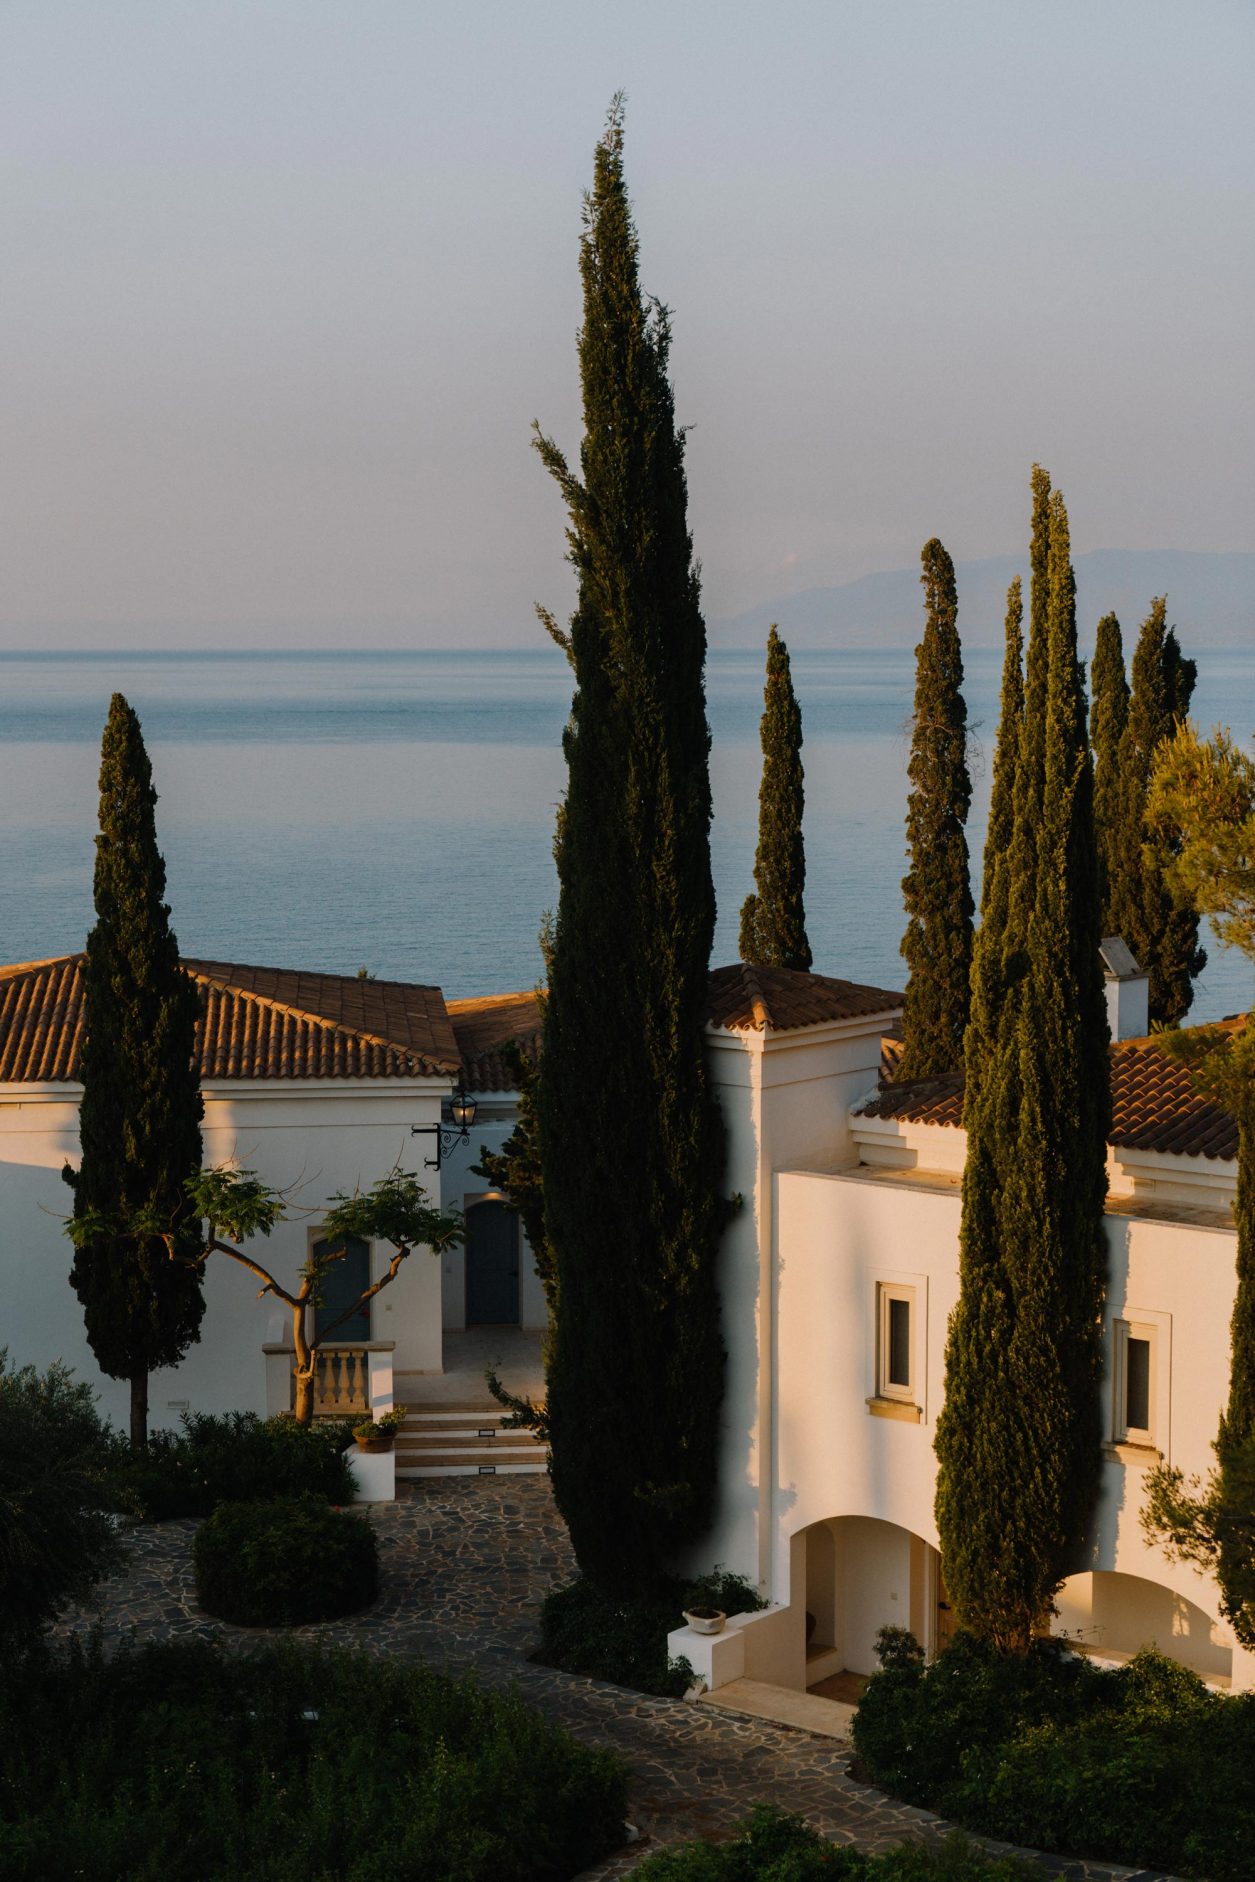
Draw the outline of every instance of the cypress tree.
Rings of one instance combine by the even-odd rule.
[[[908,921],[900,949],[910,968],[903,1013],[903,1050],[898,1075],[903,1080],[952,1071],[961,1062],[970,1001],[973,914],[965,824],[971,798],[961,648],[957,625],[957,591],[952,560],[940,540],[932,538],[921,552],[926,619],[923,638],[916,650],[917,665],[907,824],[910,867],[902,885]]]
[[[763,761],[759,805],[759,832],[754,874],[757,892],[748,896],[740,911],[739,958],[748,963],[810,971],[812,960],[804,914],[805,862],[802,825],[804,802],[801,713],[792,685],[788,649],[774,624],[769,631],[763,713],[760,728]]]
[[[705,633],[688,525],[683,433],[676,425],[669,375],[670,317],[639,289],[638,246],[622,170],[622,99],[616,99],[596,156],[581,245],[583,321],[579,342],[585,432],[578,479],[554,443],[538,432],[537,447],[565,497],[579,592],[566,643],[576,686],[564,744],[569,780],[554,842],[559,882],[537,1099],[545,1226],[555,1270],[557,1312],[548,1356],[547,1393],[553,1487],[583,1573],[609,1590],[640,1590],[710,1527],[724,1366],[715,1265],[722,1224],[723,1132],[708,1078],[703,1037],[715,909],[709,850],[709,741],[703,693]]]
[[[1196,664],[1183,658],[1175,633],[1166,627],[1166,598],[1158,597],[1142,627],[1134,657],[1128,714],[1118,748],[1118,775],[1111,829],[1105,932],[1122,936],[1149,977],[1150,1020],[1174,1025],[1188,1013],[1193,999],[1193,979],[1206,963],[1206,953],[1198,944],[1198,914],[1188,905],[1175,901],[1166,877],[1180,845],[1180,833],[1160,823],[1152,834],[1147,823],[1147,801],[1157,753],[1187,715],[1196,675]]]
[[[1128,718],[1129,688],[1125,670],[1120,625],[1114,612],[1099,620],[1091,672],[1090,736],[1093,756],[1095,820],[1098,847],[1100,896],[1104,925],[1108,919],[1111,852],[1117,824],[1120,741]],[[1106,925],[1103,933],[1117,932]]]
[[[138,719],[122,695],[113,695],[102,742],[100,804],[94,883],[95,924],[88,937],[84,965],[85,1034],[81,1057],[80,1169],[64,1173],[74,1192],[74,1216],[96,1214],[124,1221],[140,1211],[154,1212],[196,1251],[199,1224],[184,1182],[200,1171],[202,1101],[193,1043],[199,1003],[193,982],[182,971],[165,897],[165,868],[156,841],[154,807],[157,800]],[[176,1363],[198,1337],[204,1306],[199,1274],[171,1259],[164,1240],[117,1231],[76,1246],[70,1280],[83,1305],[88,1340],[103,1372],[131,1383],[130,1435],[135,1446],[147,1443],[147,1374]]]
[[[1034,467],[1035,512],[1045,495],[1046,556],[1044,598],[1029,645],[1024,710],[1018,729],[1004,710],[1016,697],[1011,625],[996,778],[1011,766],[1003,745],[1017,746],[1006,912],[1001,928],[989,907],[976,941],[974,1015],[966,1040],[965,1122],[967,1133],[960,1248],[960,1298],[947,1335],[946,1395],[937,1430],[937,1515],[947,1582],[962,1624],[1004,1648],[1022,1651],[1047,1619],[1054,1591],[1078,1563],[1097,1488],[1099,1461],[1100,1316],[1105,1268],[1103,1212],[1109,1097],[1092,790],[1066,508]]]

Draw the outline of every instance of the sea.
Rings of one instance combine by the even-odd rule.
[[[453,998],[530,988],[541,975],[539,928],[556,901],[552,831],[565,780],[560,738],[570,704],[571,672],[557,648],[516,651],[0,654],[0,961],[46,958],[81,948],[92,917],[91,889],[100,735],[112,692],[121,691],[140,715],[159,797],[157,816],[174,924],[184,955],[432,983]],[[792,669],[803,716],[808,927],[817,971],[897,989],[903,985],[901,888],[914,661],[910,651],[863,649],[794,653]],[[712,843],[718,915],[713,964],[736,959],[739,906],[751,888],[757,824],[763,672],[761,654],[714,650],[706,670],[715,808]],[[1001,655],[992,649],[965,656],[974,792],[968,833],[978,891],[996,726]],[[1193,715],[1204,728],[1223,722],[1244,742],[1255,722],[1255,649],[1201,651]],[[1250,1006],[1251,964],[1210,937],[1192,1017],[1209,1020]]]

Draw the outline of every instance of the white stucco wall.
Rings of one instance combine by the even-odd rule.
[[[727,1364],[720,1453],[718,1512],[713,1531],[687,1563],[696,1570],[721,1563],[767,1591],[772,1577],[771,1555],[774,1526],[777,1388],[772,1358],[776,1346],[773,1259],[775,1192],[771,1172],[782,1160],[801,1161],[818,1170],[838,1169],[856,1158],[849,1107],[876,1082],[882,1028],[892,1014],[857,1021],[833,1023],[790,1033],[708,1031],[712,1084],[721,1106],[727,1132],[726,1190],[744,1200],[726,1233],[720,1256],[719,1284]]]
[[[258,1245],[259,1256],[281,1281],[293,1282],[331,1194],[371,1184],[399,1163],[415,1168],[410,1125],[435,1121],[448,1080],[304,1080],[225,1084],[205,1089],[204,1151],[206,1165],[233,1159],[276,1187],[291,1189],[296,1215]],[[11,1086],[0,1090],[0,1339],[14,1363],[46,1364],[59,1357],[100,1389],[102,1408],[117,1423],[126,1424],[127,1387],[100,1374],[85,1338],[81,1307],[68,1281],[72,1250],[62,1227],[72,1199],[60,1176],[62,1164],[78,1158],[76,1087]],[[267,1409],[262,1343],[287,1334],[286,1310],[272,1299],[258,1301],[258,1281],[229,1259],[214,1255],[207,1266],[202,1334],[179,1367],[155,1373],[149,1385],[152,1425],[175,1424],[180,1410]],[[416,1251],[372,1305],[372,1338],[395,1341],[398,1370],[439,1370],[441,1362],[441,1264],[427,1251]],[[378,1244],[372,1250],[372,1279],[385,1269],[390,1251]],[[421,1172],[436,1201],[435,1172]]]
[[[857,1671],[878,1625],[908,1625],[907,1608],[920,1600],[919,1552],[913,1577],[903,1566],[910,1536],[935,1550],[933,1435],[943,1387],[946,1325],[957,1300],[960,1193],[955,1177],[890,1177],[865,1169],[836,1174],[795,1171],[776,1178],[778,1436],[778,1485],[771,1586],[774,1601],[803,1605],[803,1591],[789,1588],[798,1534],[813,1524],[854,1517],[897,1526],[891,1534],[866,1532],[856,1551],[847,1524],[837,1570],[846,1585],[846,1665]],[[1112,1356],[1111,1322],[1121,1318],[1147,1322],[1157,1329],[1157,1447],[1188,1473],[1205,1473],[1228,1385],[1229,1321],[1235,1288],[1235,1232],[1229,1227],[1109,1213],[1105,1221],[1110,1260],[1107,1353]],[[1153,1639],[1211,1676],[1232,1671],[1235,1685],[1255,1684],[1255,1667],[1217,1617],[1216,1585],[1146,1541],[1140,1523],[1147,1456],[1110,1455],[1104,1465],[1091,1562],[1062,1592],[1060,1627],[1121,1652]],[[876,1393],[876,1283],[888,1281],[915,1287],[919,1423],[873,1415],[866,1401]],[[1114,1384],[1110,1375],[1102,1388],[1106,1436],[1114,1436]]]

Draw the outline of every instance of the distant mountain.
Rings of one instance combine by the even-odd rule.
[[[1186,648],[1255,644],[1255,553],[1098,550],[1076,557],[1078,628],[1082,649],[1090,647],[1098,618],[1113,609],[1120,617],[1127,651],[1155,595],[1167,593],[1169,622],[1178,625]],[[875,646],[914,647],[923,629],[922,596],[918,568],[877,573],[847,584],[781,597],[711,627],[712,647],[747,647],[762,644],[773,621],[791,647]],[[1028,563],[1027,554],[956,563],[960,632],[970,647],[1002,645],[1007,586],[1017,571],[1024,579],[1027,608]]]

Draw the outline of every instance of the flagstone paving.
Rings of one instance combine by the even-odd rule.
[[[535,1644],[537,1608],[546,1593],[575,1573],[569,1544],[545,1479],[461,1478],[430,1479],[403,1486],[397,1503],[372,1507],[383,1571],[381,1599],[369,1612],[347,1620],[284,1631],[381,1655],[405,1655],[458,1673],[473,1669],[485,1685],[514,1685],[539,1709],[586,1741],[618,1751],[630,1769],[630,1816],[641,1840],[589,1874],[583,1882],[607,1882],[627,1875],[649,1849],[699,1834],[725,1831],[761,1800],[798,1812],[834,1841],[877,1851],[909,1837],[936,1837],[948,1827],[930,1813],[898,1803],[848,1776],[849,1748],[841,1742],[680,1701],[655,1699],[534,1665],[525,1657]],[[103,1586],[94,1604],[64,1621],[62,1633],[98,1624],[109,1642],[135,1633],[155,1639],[215,1634],[244,1644],[267,1634],[214,1622],[196,1608],[190,1546],[197,1522],[181,1520],[133,1529],[127,1570]],[[1160,1882],[1160,1873],[1036,1856],[1042,1872],[1083,1882]]]

